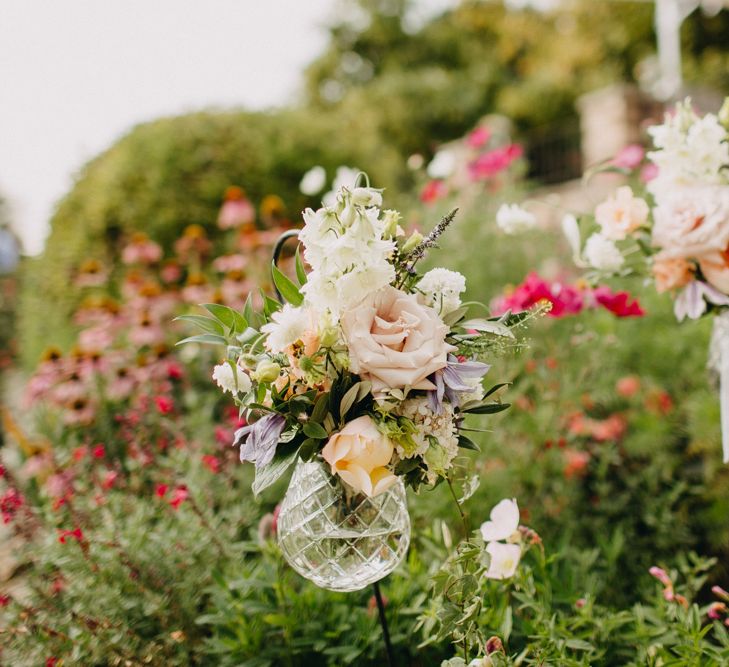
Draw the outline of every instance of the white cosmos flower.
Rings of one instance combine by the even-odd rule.
[[[466,290],[466,280],[463,274],[443,268],[435,268],[424,274],[416,287],[422,292],[426,304],[432,307],[442,316],[456,310],[461,304],[460,294]]]
[[[284,351],[288,346],[301,339],[305,333],[312,328],[312,317],[309,309],[302,307],[296,307],[286,304],[283,308],[272,315],[271,321],[261,328],[261,332],[267,334],[266,347],[272,352],[276,353]]]
[[[586,241],[584,253],[586,261],[594,268],[603,271],[615,272],[624,264],[624,259],[622,255],[614,242],[599,233],[595,233]]]
[[[487,542],[498,540],[506,540],[517,531],[519,523],[519,511],[516,499],[502,499],[491,511],[490,516],[490,520],[483,523],[480,528],[483,539]]]
[[[486,573],[487,577],[493,579],[507,579],[513,576],[516,571],[518,565],[521,557],[521,547],[516,544],[506,544],[499,542],[490,542],[485,549],[491,558],[489,568]]]
[[[507,234],[517,234],[531,229],[536,226],[536,219],[533,214],[516,204],[502,204],[498,210],[496,216],[496,221],[499,228]]]
[[[318,165],[313,167],[305,173],[301,180],[299,188],[302,193],[308,196],[313,196],[320,192],[324,187],[326,183],[326,172],[323,166]]]
[[[248,392],[251,387],[251,381],[248,375],[236,365],[235,368],[229,363],[225,362],[214,367],[212,377],[220,388],[225,392],[229,392],[234,395],[238,392]]]
[[[454,172],[456,165],[456,156],[453,150],[446,149],[442,149],[436,153],[434,157],[428,165],[426,171],[429,177],[435,179],[443,179],[448,177]]]

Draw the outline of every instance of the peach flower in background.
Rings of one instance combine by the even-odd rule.
[[[654,260],[652,268],[655,280],[656,290],[660,293],[681,288],[690,282],[693,278],[693,269],[690,263],[684,258],[661,258],[660,256]]]
[[[386,389],[410,387],[419,390],[431,390],[436,387],[426,378],[447,365],[447,355],[457,349],[444,341],[449,329],[438,316],[434,309],[419,303],[416,296],[388,286],[366,298],[361,304],[345,313],[340,320],[350,355],[350,370],[363,378],[371,381],[373,393],[379,393]]]
[[[709,284],[725,294],[729,294],[729,247],[721,252],[717,251],[712,253],[707,254],[699,258],[699,265],[704,277]]]
[[[357,492],[361,492],[368,496],[373,497],[384,491],[397,481],[397,477],[386,467],[393,455],[394,446],[387,436],[380,432],[372,418],[365,415],[350,422],[338,433],[332,435],[322,451],[323,458],[331,467],[332,474],[338,474],[344,482]]]
[[[603,236],[614,241],[621,240],[644,224],[648,218],[649,208],[646,202],[642,199],[634,196],[630,186],[624,186],[617,189],[614,195],[596,207],[595,214],[596,221],[600,225]]]

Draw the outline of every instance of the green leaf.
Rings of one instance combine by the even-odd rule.
[[[328,434],[326,430],[321,426],[323,425],[311,421],[309,421],[304,424],[303,430],[305,435],[310,438],[317,439],[324,439],[328,438]]]
[[[238,313],[230,307],[219,304],[211,303],[201,304],[201,307],[205,308],[209,312],[223,324],[230,329],[234,330],[236,326],[236,322],[239,317],[242,322],[245,319]],[[241,327],[241,331],[246,328],[247,324],[245,324]]]
[[[263,311],[265,316],[267,320],[270,320],[272,314],[279,311],[281,308],[281,304],[277,301],[267,296],[263,290],[260,290],[261,295],[263,300]]]
[[[192,315],[181,315],[173,319],[173,321],[183,321],[190,322],[207,332],[221,335],[225,335],[225,329],[218,320],[203,316],[190,314]]]
[[[480,318],[476,318],[462,322],[458,325],[467,330],[471,329],[482,332],[514,339],[514,334],[507,326],[500,322],[496,322]]]
[[[264,490],[277,481],[288,469],[295,461],[300,448],[297,448],[293,451],[284,455],[277,454],[272,461],[268,465],[261,468],[256,468],[255,473],[255,478],[251,488],[257,497]]]
[[[458,322],[464,317],[468,310],[468,306],[462,306],[457,309],[447,314],[442,318],[444,323],[449,326],[452,326]]]
[[[493,414],[504,411],[509,408],[511,404],[507,403],[487,403],[485,404],[478,404],[471,407],[466,407],[461,411],[471,414]]]
[[[316,402],[309,421],[320,423],[323,421],[327,414],[329,406],[329,393],[320,395]]]
[[[295,306],[300,306],[303,302],[303,297],[298,288],[287,276],[280,271],[276,265],[272,261],[272,275],[274,283],[281,295],[286,301]]]
[[[462,448],[468,449],[480,452],[480,447],[472,440],[463,434],[459,434],[458,439],[458,446]]]
[[[300,285],[306,284],[307,280],[307,275],[300,254],[300,245],[298,245],[296,250],[295,257],[295,265],[297,277]]]
[[[484,395],[484,399],[488,397],[500,389],[506,386],[508,386],[512,383],[506,382],[502,383],[500,383],[495,385],[488,390]]]
[[[222,336],[210,333],[206,333],[189,337],[177,342],[176,345],[181,345],[189,343],[213,344],[216,345],[227,345],[227,340]]]
[[[358,382],[351,387],[345,394],[341,400],[340,405],[340,419],[344,419],[347,413],[357,401],[360,383]]]

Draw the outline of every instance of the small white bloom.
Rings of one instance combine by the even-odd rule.
[[[341,188],[345,187],[349,189],[353,189],[358,176],[361,172],[358,169],[345,166],[341,166],[337,168],[334,180],[332,184],[332,189],[323,196],[322,202],[326,207],[334,206],[337,200],[337,196]]]
[[[502,499],[491,511],[490,516],[490,520],[483,523],[480,528],[483,539],[487,542],[498,540],[506,540],[517,531],[519,523],[519,511],[516,499]]]
[[[579,226],[577,219],[573,214],[566,214],[561,221],[562,230],[571,248],[573,256],[573,260],[578,267],[585,269],[586,265],[581,255],[581,238]]]
[[[272,352],[276,353],[284,351],[288,346],[301,339],[305,333],[312,328],[312,321],[311,314],[308,309],[301,307],[296,307],[286,304],[283,308],[272,315],[271,321],[261,328],[261,332],[267,334],[266,347]]]
[[[426,304],[432,307],[442,316],[459,308],[461,304],[460,294],[466,290],[466,280],[463,274],[443,268],[436,268],[427,272],[420,280],[417,287],[422,293]]]
[[[302,193],[308,196],[313,196],[320,192],[324,187],[326,183],[326,172],[324,167],[318,165],[313,167],[304,174],[300,183],[299,188]]]
[[[507,579],[513,576],[516,571],[518,565],[521,557],[521,547],[516,544],[506,544],[499,542],[490,542],[485,549],[491,558],[488,571],[486,573],[487,577],[493,579]]]
[[[436,153],[434,157],[428,165],[426,171],[429,177],[435,179],[443,179],[448,177],[454,172],[456,165],[456,156],[453,150],[446,149],[442,149]]]
[[[533,214],[516,204],[502,204],[498,210],[496,216],[496,220],[497,224],[501,230],[508,234],[517,234],[531,229],[536,226],[536,219]]]
[[[590,266],[599,270],[612,272],[616,271],[623,265],[624,259],[615,243],[599,233],[594,233],[587,241],[585,247],[585,257]]]
[[[248,375],[236,365],[235,368],[231,364],[226,362],[215,366],[213,370],[212,377],[220,388],[225,392],[229,392],[234,395],[239,392],[248,392],[251,388],[251,381]]]

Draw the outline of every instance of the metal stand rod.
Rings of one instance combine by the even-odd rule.
[[[393,653],[386,616],[384,604],[378,581],[373,584],[374,594],[378,610],[380,623],[382,628],[383,637],[385,645],[387,658],[387,663],[389,667],[394,667],[394,660]]]

